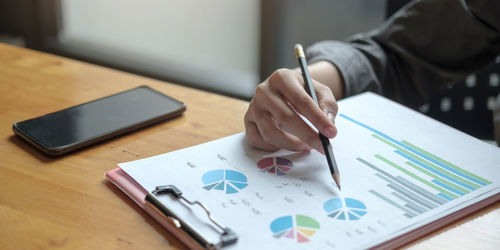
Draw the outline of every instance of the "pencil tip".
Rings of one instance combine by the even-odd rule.
[[[332,177],[337,185],[339,189],[340,190],[341,190],[340,179],[340,175],[338,173],[334,173],[333,175],[332,173]]]

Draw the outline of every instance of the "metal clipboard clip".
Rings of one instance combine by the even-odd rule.
[[[218,249],[225,246],[233,244],[237,241],[238,236],[230,228],[221,226],[218,222],[213,219],[208,208],[198,201],[191,201],[185,198],[180,190],[173,185],[165,185],[161,186],[157,186],[156,189],[148,193],[145,199],[148,204],[150,205],[161,214],[176,227],[182,230],[195,240],[203,247],[207,249]],[[167,194],[180,201],[181,200],[190,205],[199,205],[206,213],[210,221],[218,228],[222,231],[220,238],[220,242],[215,244],[206,239],[194,229],[187,224],[172,211],[163,204],[163,203],[156,197],[163,194]]]

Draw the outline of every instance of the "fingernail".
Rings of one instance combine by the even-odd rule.
[[[332,138],[334,138],[336,134],[336,129],[334,127],[328,126],[327,126],[325,130],[325,136],[326,136],[331,139]]]
[[[323,147],[321,147],[317,149],[318,151],[319,152],[324,155],[325,153]]]
[[[328,115],[327,115],[330,120],[335,124],[335,115],[333,113],[329,112]]]
[[[304,151],[310,151],[312,148],[310,145],[306,144],[305,143],[303,147],[302,147]]]

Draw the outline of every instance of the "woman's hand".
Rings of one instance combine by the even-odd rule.
[[[317,105],[304,89],[304,82],[301,74],[297,71],[286,69],[279,69],[263,82],[257,86],[254,97],[251,101],[245,117],[246,137],[251,146],[268,151],[273,151],[281,148],[293,151],[298,151],[314,149],[324,153],[318,133],[300,118],[299,114],[306,118],[323,134],[329,138],[336,137],[337,131],[334,122],[338,107],[331,88],[312,79],[319,105]],[[337,78],[340,78],[338,71],[335,71]],[[325,65],[335,69],[333,65]],[[314,70],[310,72],[314,76]]]

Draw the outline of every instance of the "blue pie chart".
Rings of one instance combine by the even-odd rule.
[[[202,181],[204,185],[203,188],[210,191],[213,190],[223,191],[227,194],[232,194],[237,193],[241,190],[248,186],[247,177],[243,174],[239,172],[234,170],[222,169],[218,169],[216,170],[209,171],[202,175]]]
[[[327,200],[324,204],[323,207],[328,216],[335,219],[340,220],[346,220],[353,221],[358,220],[367,213],[367,209],[366,205],[362,202],[358,200],[351,198],[342,198],[339,197]]]

